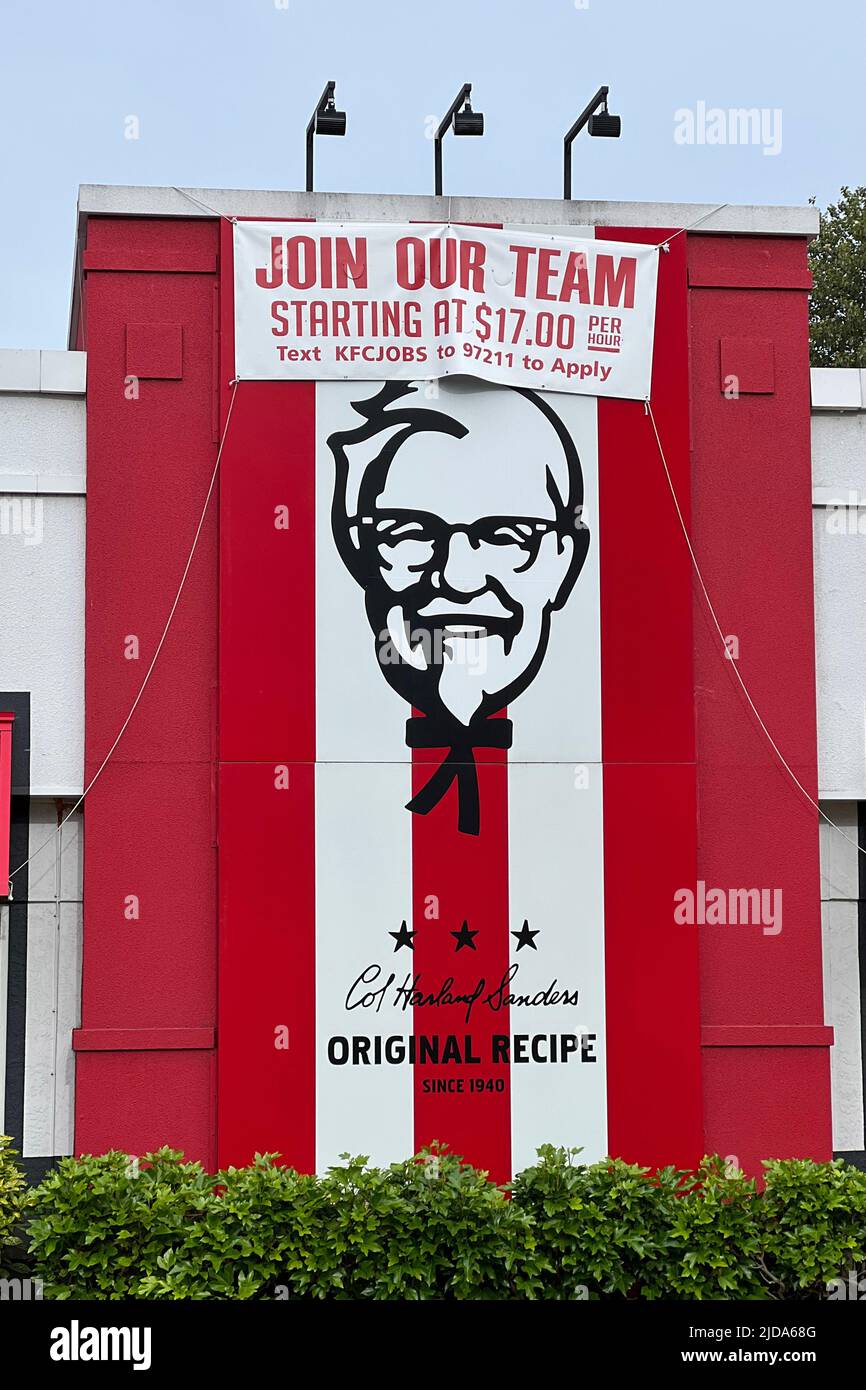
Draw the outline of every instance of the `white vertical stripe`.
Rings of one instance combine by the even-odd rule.
[[[515,1172],[535,1161],[535,1150],[543,1143],[582,1147],[585,1162],[605,1156],[607,1146],[603,899],[602,782],[600,765],[588,765],[587,776],[564,764],[509,766],[509,878],[511,930],[520,930],[525,918],[535,936],[535,951],[511,938],[511,964],[519,966],[511,992],[531,996],[555,983],[554,989],[580,992],[577,1007],[562,1005],[513,1005],[509,1014],[512,1039],[516,1035],[595,1034],[592,1064],[572,1054],[567,1062],[511,1062],[512,1163]]]
[[[597,407],[596,399],[547,393],[544,397],[568,429],[580,457],[584,488],[583,519],[591,531],[586,563],[563,609],[552,614],[550,640],[545,659],[532,685],[508,707],[515,732],[509,758],[509,908],[511,931],[519,931],[525,919],[535,932],[536,951],[510,937],[511,964],[519,966],[511,992],[531,996],[549,987],[580,993],[578,1006],[514,1005],[510,1011],[513,1036],[595,1033],[594,1062],[513,1062],[511,1068],[513,1170],[532,1164],[541,1143],[582,1146],[584,1159],[603,1157],[607,1146],[603,887],[599,543]]]
[[[412,928],[411,817],[404,808],[411,795],[411,762],[404,736],[408,707],[386,684],[378,667],[361,591],[344,568],[331,533],[334,462],[325,442],[329,434],[361,422],[351,402],[376,392],[382,383],[330,383],[317,385],[316,572],[317,687],[316,845],[316,1121],[318,1171],[338,1161],[340,1153],[367,1154],[376,1163],[387,1163],[411,1154],[414,1146],[413,1069],[407,1064],[333,1065],[327,1054],[332,1037],[412,1036],[412,1010],[398,1011],[392,991],[379,1008],[346,1008],[350,987],[368,967],[380,967],[379,987],[394,970],[399,982],[411,968],[411,952],[405,947],[396,952],[390,931],[398,931],[403,920]]]
[[[376,1163],[389,1163],[413,1153],[413,1070],[407,1063],[333,1064],[328,1057],[329,1040],[335,1037],[411,1036],[413,1025],[412,1008],[401,1013],[393,1004],[393,987],[411,970],[412,958],[408,948],[397,950],[389,932],[398,930],[404,918],[411,930],[411,840],[406,831],[405,803],[409,796],[410,773],[407,765],[319,764],[316,770],[316,888],[317,910],[316,953],[316,1123],[318,1172],[338,1161],[339,1153],[366,1154]],[[397,977],[381,1006],[347,1008],[347,997],[354,982],[367,970],[377,978],[353,993],[354,1000],[384,985],[393,971]]]

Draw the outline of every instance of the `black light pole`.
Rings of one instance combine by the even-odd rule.
[[[466,83],[451,105],[439,126],[434,139],[434,191],[436,196],[442,196],[442,141],[449,128],[453,127],[455,136],[481,136],[484,132],[484,113],[473,111],[470,102],[471,84]]]
[[[587,124],[590,136],[616,138],[621,135],[621,117],[609,114],[607,103],[609,87],[606,85],[601,87],[572,126],[564,138],[564,199],[571,200],[571,146],[574,139]],[[601,112],[597,114],[599,106],[603,108]]]
[[[313,192],[314,140],[314,135],[325,135],[344,136],[346,132],[346,112],[336,110],[334,99],[335,81],[328,81],[306,128],[306,192]]]

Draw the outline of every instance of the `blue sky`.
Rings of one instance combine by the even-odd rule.
[[[336,78],[338,102],[349,113],[347,138],[317,141],[317,185],[324,189],[407,193],[432,192],[432,146],[425,132],[466,80],[487,123],[483,139],[447,140],[444,191],[464,194],[559,197],[562,134],[601,83],[611,86],[611,108],[624,120],[621,140],[590,140],[584,132],[574,148],[574,197],[700,202],[805,203],[812,194],[825,206],[843,185],[866,183],[866,122],[862,90],[866,11],[861,0],[727,0],[720,7],[682,0],[450,0],[427,5],[394,0],[0,0],[0,127],[3,133],[0,298],[0,346],[65,347],[77,187],[81,182],[297,189],[303,185],[303,132],[325,80]],[[781,120],[780,152],[766,155],[760,144],[683,144],[675,138],[680,110],[697,111],[705,108],[765,107],[768,121]],[[138,117],[139,139],[124,138],[128,116]]]

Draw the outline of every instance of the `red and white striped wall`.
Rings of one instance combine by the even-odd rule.
[[[580,454],[591,540],[587,561],[565,608],[554,615],[548,652],[535,680],[508,711],[515,727],[512,747],[478,755],[482,824],[477,838],[457,830],[456,788],[426,817],[405,810],[442,755],[406,748],[406,703],[382,680],[360,592],[337,553],[331,528],[334,460],[326,439],[353,422],[352,403],[376,393],[376,383],[238,383],[223,460],[221,506],[219,1154],[236,1162],[264,1143],[305,1168],[325,1168],[347,1150],[387,1163],[438,1139],[505,1179],[546,1142],[579,1146],[592,1158],[610,1151],[691,1162],[701,1149],[696,938],[670,930],[672,893],[694,877],[694,752],[690,717],[690,603],[686,566],[649,425],[641,403],[550,395]],[[653,402],[688,506],[688,475],[680,412],[686,409],[683,256],[674,252],[663,261]],[[467,1024],[465,1004],[409,1005],[396,989],[411,975],[429,992],[453,978],[452,993],[493,992],[515,963],[521,968],[510,991],[530,1000],[552,985],[580,993],[577,1009],[524,1003],[474,1009]],[[478,1060],[343,1062],[339,1039],[419,1037],[433,1032],[469,1043]],[[561,1034],[589,1037],[585,1059],[558,1060]],[[404,921],[415,934],[412,950],[395,948],[392,937]],[[493,1038],[510,1037],[509,1064],[493,1061]],[[534,951],[517,947],[522,922],[539,933]],[[457,951],[453,935],[467,921],[474,949]],[[223,385],[232,377],[228,341],[223,344]],[[280,507],[287,509],[288,528],[273,525]]]

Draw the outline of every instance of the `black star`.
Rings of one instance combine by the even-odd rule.
[[[398,932],[388,932],[395,940],[396,944],[394,948],[395,952],[403,946],[407,946],[414,951],[414,943],[413,939],[416,932],[407,930],[407,924],[404,919]]]
[[[525,946],[529,946],[534,950],[538,949],[535,943],[534,939],[539,933],[539,929],[533,931],[529,929],[528,920],[525,919],[520,931],[512,931],[511,933],[516,939],[518,943],[517,948],[517,952]]]
[[[476,950],[474,938],[478,933],[477,931],[470,931],[468,928],[468,923],[465,919],[460,930],[450,932],[456,941],[455,951],[458,951],[465,946],[469,946],[472,950]]]

